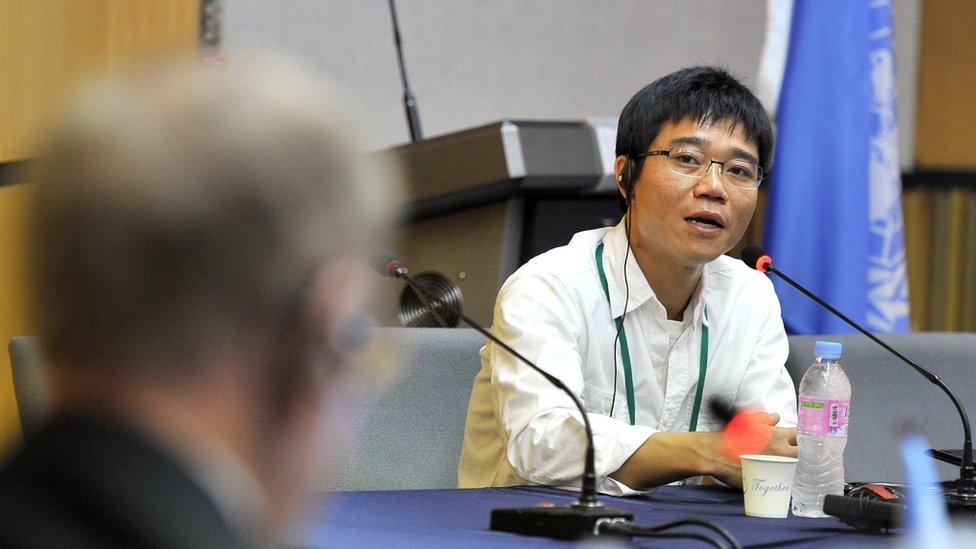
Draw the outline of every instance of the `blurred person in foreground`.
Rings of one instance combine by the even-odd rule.
[[[54,133],[38,162],[35,240],[38,320],[52,385],[52,416],[5,459],[0,475],[0,543],[4,546],[236,547],[261,545],[293,534],[312,507],[311,491],[327,469],[345,397],[364,338],[360,316],[368,296],[368,268],[360,254],[374,248],[395,198],[396,180],[379,158],[365,159],[352,145],[329,87],[292,65],[278,64],[246,69],[183,65],[145,69],[89,89]]]

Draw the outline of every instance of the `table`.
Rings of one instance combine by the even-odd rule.
[[[493,531],[489,530],[490,512],[495,508],[532,506],[546,500],[560,506],[576,500],[574,493],[551,488],[522,486],[506,488],[352,492],[325,494],[320,517],[304,542],[316,547],[460,547],[468,549],[475,546],[566,547],[579,544]],[[674,520],[691,518],[711,520],[728,529],[743,546],[781,546],[789,544],[807,547],[888,543],[894,539],[861,534],[834,518],[812,519],[791,516],[786,519],[766,519],[743,516],[742,492],[718,486],[664,486],[646,496],[621,498],[601,496],[603,504],[633,511],[637,525],[650,526]],[[704,543],[691,540],[657,540],[646,538],[633,538],[632,547],[706,547]]]

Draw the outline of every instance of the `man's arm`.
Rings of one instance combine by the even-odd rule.
[[[693,476],[717,473],[721,466],[715,461],[718,432],[658,432],[648,438],[611,477],[626,485],[639,490],[644,490]]]
[[[658,432],[651,436],[611,477],[620,482],[635,489],[642,490],[698,475],[710,475],[732,486],[741,487],[741,461],[729,452],[730,445],[725,431],[712,432]],[[796,457],[796,429],[775,427],[780,418],[778,414],[759,413],[751,414],[749,433],[738,434],[769,443],[757,453]]]
[[[517,476],[531,483],[566,485],[579,475],[582,468],[584,434],[580,415],[570,399],[541,376],[501,349],[490,343],[485,349],[490,364],[496,414],[508,461]],[[498,336],[550,374],[558,378],[578,397],[585,401],[587,397],[583,372],[584,349],[579,346],[580,341],[586,339],[587,326],[575,294],[552,277],[522,272],[507,283],[499,293],[492,330]],[[594,434],[597,473],[602,479],[597,489],[617,496],[633,492],[608,477],[656,430],[647,426],[633,425],[590,410],[588,415]]]

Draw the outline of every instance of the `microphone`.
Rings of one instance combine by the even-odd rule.
[[[744,249],[741,256],[742,261],[752,268],[762,272],[774,274],[886,350],[893,355],[914,369],[926,379],[944,391],[958,411],[964,428],[964,443],[960,468],[960,477],[954,488],[946,493],[949,503],[955,506],[963,507],[969,511],[976,511],[976,472],[973,465],[971,428],[967,415],[961,403],[950,389],[940,377],[911,360],[882,341],[852,320],[774,267],[771,257],[762,249],[751,246]]]
[[[382,276],[403,280],[432,312],[431,301],[435,305],[451,311],[471,327],[521,361],[568,395],[580,412],[583,419],[587,440],[584,458],[584,470],[579,499],[571,505],[497,509],[492,510],[490,528],[494,530],[529,535],[571,540],[600,535],[606,536],[610,532],[604,527],[611,523],[632,522],[633,514],[628,511],[605,506],[596,498],[595,460],[592,431],[587,414],[578,397],[559,379],[546,372],[459,310],[431,295],[414,281],[407,271],[392,254],[385,252],[376,266]]]
[[[405,112],[412,142],[417,142],[423,139],[420,125],[420,121],[416,101],[410,88],[407,79],[407,75],[404,61],[398,21],[395,7],[394,0],[389,0],[389,4],[394,34],[394,38],[403,89],[404,93],[403,97]]]
[[[878,534],[885,534],[902,524],[905,507],[903,503],[888,501],[877,498],[830,494],[824,497],[824,513],[836,517],[845,523],[865,533]]]
[[[426,309],[431,313],[442,328],[449,328],[450,326],[437,310],[430,302],[428,294],[413,278],[408,276],[407,270],[399,264],[398,260],[389,251],[384,251],[379,254],[377,266],[378,271],[382,276],[390,278],[399,278],[405,280],[413,292],[418,298]],[[438,300],[438,304],[448,309],[453,311],[452,307]]]

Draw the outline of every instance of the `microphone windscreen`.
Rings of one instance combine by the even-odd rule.
[[[765,269],[759,264],[761,259],[765,259],[765,262],[771,263],[772,262],[767,253],[761,248],[753,246],[749,246],[744,248],[741,255],[741,260],[752,269],[754,269],[765,272]]]
[[[726,457],[731,460],[737,461],[742,454],[760,454],[770,442],[772,434],[772,427],[764,420],[765,414],[740,412],[735,414],[726,426],[723,432],[723,440],[725,447]]]
[[[391,278],[395,277],[395,270],[399,267],[399,263],[393,253],[387,250],[383,250],[375,254],[373,264],[376,271],[382,276]]]

